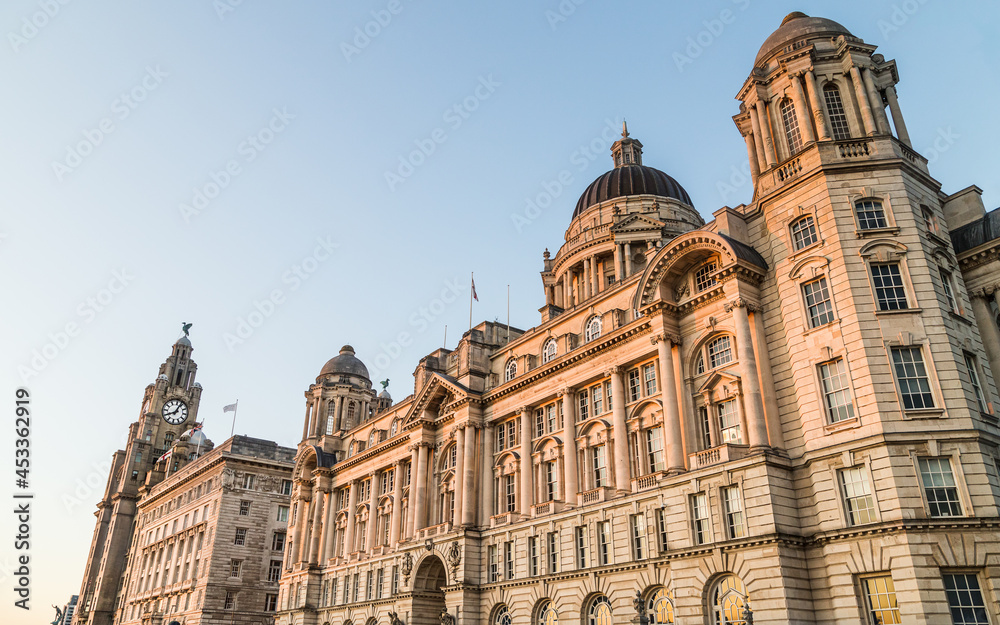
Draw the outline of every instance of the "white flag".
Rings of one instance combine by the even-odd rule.
[[[231,412],[235,412],[237,408],[237,405],[238,404],[235,403],[224,406],[223,411],[224,413]]]

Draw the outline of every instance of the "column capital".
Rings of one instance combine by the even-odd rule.
[[[993,298],[998,289],[1000,291],[1000,284],[991,284],[973,290],[969,290],[968,294],[970,298],[979,298],[987,300]]]
[[[757,303],[751,301],[741,296],[737,296],[737,297],[725,303],[723,307],[726,312],[732,312],[733,309],[740,308],[744,308],[749,312],[758,312],[762,310],[762,307]]]
[[[531,415],[530,414],[530,413],[532,409],[530,406],[522,406],[517,409],[518,413]]]
[[[664,331],[660,333],[654,334],[650,337],[651,344],[656,345],[660,342],[668,342],[671,346],[676,345],[678,346],[682,344],[682,340],[680,335],[669,331]]]
[[[604,370],[604,375],[607,377],[611,377],[614,375],[619,375],[623,373],[625,369],[622,365],[614,365]]]
[[[571,387],[563,387],[557,391],[557,395],[560,397],[572,396],[575,392],[575,389]]]

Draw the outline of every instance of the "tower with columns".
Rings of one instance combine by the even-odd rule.
[[[327,378],[310,388],[305,429],[297,458],[291,548],[286,555],[277,620],[280,625],[355,623],[494,625],[534,624],[683,623],[994,623],[1000,614],[996,584],[1000,539],[1000,433],[996,411],[1000,343],[995,296],[1000,254],[1000,212],[986,213],[975,186],[947,195],[910,143],[896,92],[897,66],[835,21],[793,13],[766,39],[738,96],[737,127],[745,139],[755,187],[749,204],[718,208],[706,224],[677,180],[643,163],[642,145],[625,128],[611,150],[613,167],[582,191],[559,251],[543,255],[541,324],[527,331],[482,322],[464,335],[454,349],[437,349],[416,366],[413,394],[338,426],[319,400],[332,396]],[[352,351],[332,369],[357,400],[370,393],[370,380]]]

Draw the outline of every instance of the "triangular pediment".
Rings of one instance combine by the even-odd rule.
[[[426,384],[417,394],[409,408],[404,419],[404,427],[414,422],[421,420],[426,411],[435,411],[441,407],[470,396],[469,390],[454,380],[438,373],[433,373]]]
[[[697,392],[702,393],[710,392],[720,386],[725,386],[733,384],[739,384],[741,380],[740,375],[734,371],[724,370],[716,370],[711,373],[703,384],[699,388]]]
[[[659,231],[665,226],[665,222],[648,215],[637,213],[627,216],[616,223],[610,229],[612,233],[625,233]]]

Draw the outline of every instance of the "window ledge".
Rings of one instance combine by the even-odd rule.
[[[955,310],[950,310],[949,313],[952,318],[958,321],[970,326],[974,325],[973,321],[959,312],[953,311]]]
[[[881,316],[885,315],[888,316],[892,315],[911,314],[919,314],[923,312],[922,308],[917,307],[911,308],[892,310],[879,310],[875,311],[875,316]]]
[[[951,244],[950,240],[947,239],[937,232],[933,231],[926,231],[929,238],[936,243],[944,247],[948,248]]]
[[[807,246],[793,252],[788,256],[788,260],[794,260],[799,256],[815,250],[822,247],[826,241],[823,239],[819,239],[819,240]],[[794,247],[794,241],[793,244]]]
[[[824,425],[824,429],[827,434],[831,434],[846,430],[857,428],[861,426],[860,419],[858,416],[852,418],[839,421],[835,423],[828,423]]]
[[[945,412],[944,409],[938,408],[929,408],[925,409],[904,409],[902,412],[904,419],[908,418],[912,419],[935,418],[940,418],[945,416]]]
[[[875,236],[894,235],[898,235],[900,231],[899,227],[894,226],[892,227],[865,229],[856,229],[856,237],[860,239]]]
[[[837,326],[841,324],[841,318],[835,318],[835,319],[822,325],[806,329],[802,332],[802,336],[807,336],[812,333],[820,331],[825,329],[829,329],[833,326]]]

